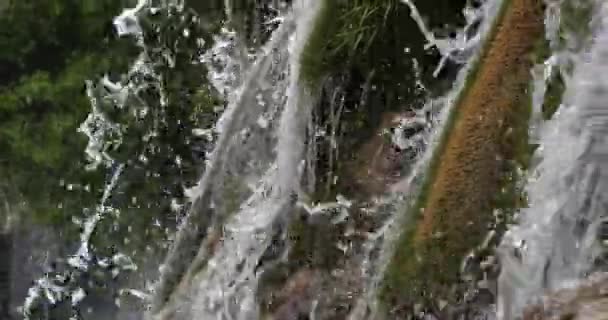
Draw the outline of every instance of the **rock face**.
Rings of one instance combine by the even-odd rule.
[[[358,191],[365,196],[377,196],[382,194],[387,191],[389,186],[399,181],[402,177],[404,167],[408,161],[407,153],[411,153],[413,157],[416,151],[414,147],[399,145],[399,141],[391,141],[397,136],[402,136],[401,138],[406,139],[411,137],[423,130],[423,126],[415,122],[416,114],[414,111],[400,113],[394,112],[388,112],[383,114],[381,122],[373,137],[363,144],[357,153],[359,158],[349,174],[353,176]]]
[[[276,298],[280,305],[274,313],[272,319],[277,320],[297,320],[306,315],[310,312],[313,295],[315,279],[315,272],[309,269],[303,269],[292,276],[278,293]]]
[[[573,288],[562,289],[544,298],[542,303],[528,307],[524,312],[523,320],[551,320],[555,319],[562,320],[604,320],[608,319],[608,273],[598,273],[591,276],[579,285]]]

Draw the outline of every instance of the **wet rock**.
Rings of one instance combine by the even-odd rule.
[[[368,196],[379,195],[386,191],[387,187],[398,182],[402,175],[404,166],[408,160],[415,156],[415,150],[398,142],[406,140],[410,138],[425,128],[413,120],[416,115],[414,112],[406,112],[400,113],[392,112],[388,112],[383,115],[382,120],[374,136],[361,147],[358,152],[358,158],[355,165],[351,169],[358,191]]]
[[[357,299],[362,294],[363,276],[355,261],[350,260],[344,262],[342,265],[323,277],[317,296],[315,297],[318,304],[315,313],[315,319],[320,320],[338,320],[347,319],[355,304]]]
[[[275,303],[279,304],[279,306],[273,314],[272,319],[277,320],[296,320],[301,319],[302,316],[309,314],[312,304],[313,292],[315,289],[316,279],[315,279],[318,273],[310,269],[303,269],[294,274],[279,291],[275,297]]]
[[[563,289],[551,294],[544,298],[542,302],[528,307],[524,312],[523,320],[548,320],[552,319],[569,320],[597,320],[608,319],[608,273],[596,273],[576,286]]]

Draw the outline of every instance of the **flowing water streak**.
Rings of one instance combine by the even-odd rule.
[[[201,60],[208,68],[208,78],[210,82],[217,91],[225,96],[226,101],[233,101],[237,96],[235,91],[242,84],[244,72],[250,69],[250,64],[256,61],[256,54],[250,53],[251,49],[247,47],[247,43],[243,34],[237,30],[234,14],[235,9],[239,9],[233,0],[224,0],[224,12],[226,19],[222,24],[222,27],[218,33],[213,36],[214,42],[213,47],[208,50],[201,56]],[[280,23],[283,19],[282,14],[263,23],[266,25]],[[280,7],[276,3],[274,7]],[[277,13],[282,11],[277,9]]]
[[[222,193],[232,186],[226,184],[228,178],[239,180],[250,180],[254,184],[258,184],[261,177],[271,167],[266,158],[270,157],[273,139],[265,128],[261,128],[257,123],[264,113],[278,106],[284,95],[279,93],[285,88],[285,83],[275,81],[284,70],[285,59],[281,59],[281,48],[285,48],[294,27],[293,16],[289,15],[274,33],[269,42],[258,52],[258,58],[247,74],[241,86],[235,89],[234,100],[229,100],[227,108],[218,121],[215,128],[219,135],[213,151],[209,156],[206,169],[198,185],[186,193],[192,198],[192,204],[188,214],[180,226],[174,241],[161,267],[161,275],[155,290],[151,313],[158,313],[171,298],[176,283],[178,283],[192,263],[200,245],[214,224],[220,225],[232,212],[221,212],[220,204],[227,201]],[[258,167],[256,173],[246,171],[253,171],[250,165]],[[277,58],[280,63],[272,63]],[[257,99],[262,95],[262,103]],[[255,185],[251,191],[255,192]]]
[[[73,283],[82,273],[86,273],[93,261],[101,266],[111,262],[121,270],[136,270],[137,268],[128,256],[120,253],[108,258],[99,257],[91,252],[91,239],[99,222],[106,216],[116,210],[109,203],[112,194],[124,169],[124,164],[120,163],[111,157],[107,151],[111,145],[115,146],[122,143],[122,134],[125,129],[121,124],[110,121],[100,107],[103,100],[112,100],[118,107],[123,108],[129,95],[137,98],[137,93],[156,83],[133,83],[129,80],[125,84],[111,82],[107,76],[96,83],[86,80],[86,93],[91,103],[91,112],[77,130],[88,137],[88,142],[85,152],[89,163],[84,170],[95,170],[101,164],[110,170],[109,177],[97,206],[84,220],[74,219],[82,228],[79,245],[77,251],[67,259],[68,269],[54,275],[48,274],[37,280],[30,289],[22,307],[25,318],[29,319],[39,299],[45,299],[53,305],[67,299],[71,299],[71,305],[75,308],[87,294],[77,283]],[[132,75],[147,75],[161,83],[160,79],[148,65],[147,60],[146,48],[143,41],[143,31],[138,20],[138,15],[160,9],[151,7],[149,0],[138,0],[135,7],[123,10],[121,14],[114,19],[114,25],[119,36],[133,36],[142,51],[129,70],[127,78],[131,79]]]
[[[224,0],[224,8],[226,20],[218,33],[213,35],[214,41],[214,45],[202,55],[201,60],[207,67],[209,71],[207,77],[209,81],[217,91],[225,97],[226,102],[235,100],[235,90],[241,85],[242,75],[248,66],[249,58],[244,40],[237,32],[233,25],[233,0]]]
[[[45,298],[52,304],[54,304],[69,298],[72,300],[72,306],[75,308],[86,294],[82,288],[78,287],[70,287],[61,285],[69,278],[66,274],[59,274],[52,278],[47,275],[35,281],[35,284],[28,290],[28,294],[22,308],[25,319],[29,318],[38,299]],[[123,165],[118,165],[114,170],[109,182],[104,189],[100,203],[92,215],[87,218],[82,224],[83,230],[80,236],[80,246],[75,254],[67,259],[68,265],[78,270],[86,271],[92,258],[90,251],[90,240],[98,222],[108,213],[112,211],[112,207],[106,204],[122,172]],[[67,271],[71,274],[74,272]]]
[[[452,88],[445,96],[428,102],[420,112],[424,115],[428,110],[433,117],[424,136],[426,147],[424,152],[414,160],[411,171],[404,179],[393,186],[391,195],[386,199],[381,200],[377,207],[385,207],[391,210],[391,216],[380,229],[368,236],[368,240],[364,245],[365,249],[364,260],[362,264],[362,273],[366,278],[363,294],[358,298],[354,308],[349,315],[349,320],[377,319],[382,317],[382,311],[378,305],[377,296],[387,267],[395,251],[395,246],[403,229],[403,225],[413,222],[409,214],[403,214],[416,198],[436,148],[445,133],[445,124],[454,107],[455,102],[464,89],[469,76],[480,58],[480,44],[484,43],[491,31],[504,0],[487,0],[479,9],[465,8],[466,26],[458,32],[457,39],[465,39],[463,43],[453,42],[441,47],[449,50],[442,52],[444,58],[457,52],[468,52],[462,56],[466,62],[465,66],[460,70]],[[439,43],[446,40],[435,38],[425,26],[413,3],[408,0],[401,0],[410,7],[413,19],[417,22],[431,45]],[[467,38],[463,35],[468,32],[472,25],[481,21],[477,31],[473,37]]]
[[[299,82],[299,70],[300,56],[320,5],[317,1],[298,0],[293,4],[293,9],[274,33],[238,90],[238,94],[218,123],[219,137],[205,173],[199,184],[191,193],[194,199],[191,211],[180,229],[175,242],[162,267],[162,275],[152,303],[151,316],[162,318],[177,310],[181,318],[188,319],[190,313],[211,319],[255,319],[257,312],[255,293],[257,286],[256,266],[269,245],[275,226],[283,222],[299,191],[300,177],[304,167],[304,146],[313,100]],[[241,173],[232,178],[248,177],[251,192],[240,198],[237,212],[217,210],[230,198],[217,194],[217,190],[230,176],[230,170]],[[190,264],[198,265],[199,255],[193,261],[191,255],[207,235],[208,227],[222,225],[223,237],[201,272],[194,274],[187,269]],[[269,110],[283,110],[277,127],[272,116],[267,123],[259,120]],[[180,280],[187,288],[172,286]],[[250,140],[259,140],[257,144],[247,145]],[[184,282],[184,274],[194,276]],[[240,138],[245,133],[246,139]]]
[[[533,301],[548,290],[571,285],[592,270],[595,261],[600,252],[597,239],[598,226],[606,220],[608,177],[605,165],[608,158],[608,58],[608,4],[602,1],[596,1],[595,16],[591,23],[594,39],[589,49],[579,52],[574,58],[574,70],[567,86],[562,105],[554,117],[541,128],[539,153],[540,163],[531,174],[527,188],[529,207],[521,212],[518,225],[512,227],[506,234],[500,247],[502,270],[499,281],[498,319],[507,320],[516,319],[526,304]]]
[[[479,31],[473,36],[469,38],[469,30],[478,22],[488,15],[493,10],[492,6],[487,4],[495,2],[490,0],[486,1],[481,7],[477,9],[467,6],[464,11],[464,14],[467,24],[464,29],[459,31],[455,38],[437,38],[434,34],[426,25],[416,6],[412,0],[401,0],[401,2],[409,7],[411,17],[417,24],[421,32],[427,41],[425,48],[435,46],[441,54],[442,58],[433,73],[436,78],[449,59],[453,60],[458,63],[466,63],[471,57],[478,47],[481,40]]]

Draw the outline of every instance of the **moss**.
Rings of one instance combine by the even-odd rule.
[[[352,64],[356,64],[356,60],[364,57],[376,41],[376,37],[383,29],[387,18],[398,4],[397,0],[368,0],[338,1],[323,1],[321,12],[317,18],[314,29],[304,50],[301,64],[302,70],[302,78],[313,88],[317,88],[324,78],[329,75],[335,74]]]
[[[543,103],[542,108],[543,117],[547,120],[550,119],[557,110],[561,104],[564,92],[566,88],[563,77],[560,71],[555,71],[552,75],[548,81]]]
[[[589,22],[594,10],[594,5],[593,1],[587,0],[580,0],[576,1],[561,1],[561,12],[559,30],[560,42],[560,46],[574,46],[574,49],[580,49],[581,45],[592,35]]]
[[[318,16],[314,27],[302,54],[301,61],[301,76],[304,82],[310,87],[314,89],[318,89],[323,77],[328,73],[328,64],[324,59],[327,42],[326,35],[332,33],[336,28],[334,20],[334,15],[337,7],[335,1],[323,0],[321,11]]]
[[[480,61],[471,72],[448,120],[444,133],[433,157],[418,197],[410,210],[413,221],[408,224],[397,244],[397,251],[387,270],[380,298],[386,303],[400,306],[412,307],[414,303],[423,302],[429,307],[436,298],[458,299],[451,291],[452,285],[459,283],[459,267],[464,256],[469,250],[479,244],[487,232],[487,227],[492,221],[492,207],[501,205],[500,190],[505,183],[503,174],[509,171],[509,161],[497,161],[496,156],[525,162],[530,149],[527,145],[527,118],[529,114],[529,102],[522,99],[528,95],[530,59],[520,59],[533,51],[534,44],[542,29],[542,14],[539,1],[531,0],[505,1],[497,22],[483,51]]]

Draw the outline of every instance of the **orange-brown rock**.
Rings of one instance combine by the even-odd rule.
[[[453,294],[451,287],[458,279],[459,265],[465,255],[474,247],[480,244],[487,233],[489,223],[493,221],[492,211],[497,197],[501,190],[507,160],[514,158],[515,133],[514,128],[521,124],[521,115],[526,113],[529,99],[528,89],[531,78],[530,71],[533,63],[531,56],[544,30],[542,0],[508,0],[491,40],[486,44],[477,70],[468,81],[467,86],[456,105],[452,126],[435,155],[434,163],[427,175],[430,180],[420,199],[414,216],[420,215],[420,220],[415,230],[405,233],[399,244],[385,281],[389,294],[388,298],[410,305],[422,297],[428,302],[435,303],[440,298]]]
[[[522,110],[521,106],[527,104],[530,73],[532,62],[529,57],[543,29],[543,15],[540,0],[513,0],[498,28],[497,33],[484,57],[479,71],[473,83],[458,106],[455,125],[448,138],[432,184],[428,193],[429,197],[424,207],[423,219],[416,235],[416,242],[423,242],[438,231],[445,233],[447,238],[456,240],[474,236],[479,237],[486,233],[483,229],[465,227],[470,222],[477,224],[488,221],[491,212],[492,200],[500,190],[501,161],[506,155],[504,140],[509,131],[511,114]],[[459,253],[468,250],[471,248],[460,248]],[[463,241],[454,241],[454,245],[458,246]]]

